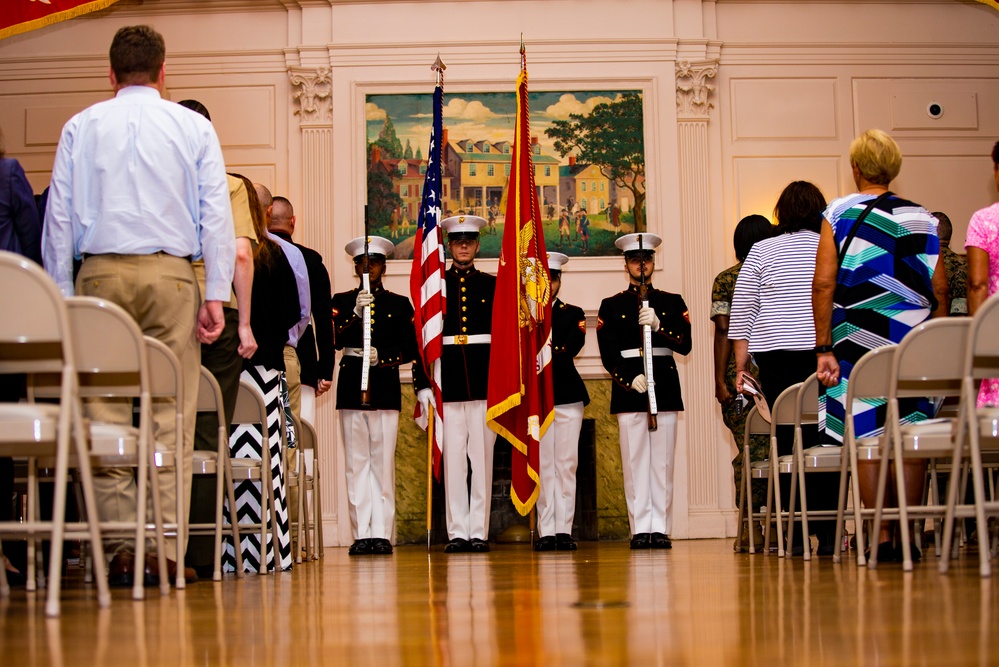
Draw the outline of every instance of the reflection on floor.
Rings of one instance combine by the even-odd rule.
[[[111,609],[99,610],[92,587],[84,586],[78,572],[68,574],[61,619],[46,620],[42,596],[14,588],[10,600],[0,601],[0,663],[12,666],[55,665],[408,665],[573,665],[984,664],[999,660],[999,637],[992,614],[999,616],[999,596],[992,581],[978,577],[977,554],[963,554],[947,576],[937,574],[933,552],[907,576],[898,564],[883,564],[875,571],[858,568],[849,556],[838,566],[826,557],[811,561],[732,553],[730,540],[675,541],[672,551],[630,551],[626,543],[581,543],[579,551],[536,554],[524,546],[494,546],[492,553],[448,555],[418,547],[398,547],[393,557],[348,557],[345,549],[327,548],[325,560],[297,566],[293,572],[214,583],[203,581],[162,598],[151,588],[146,602],[130,601],[127,590],[116,590]]]

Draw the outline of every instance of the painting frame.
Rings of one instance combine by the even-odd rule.
[[[593,81],[531,87],[530,97],[532,134],[539,202],[549,251],[563,251],[573,259],[604,260],[620,255],[613,243],[616,238],[635,229],[653,231],[657,225],[649,224],[650,197],[648,168],[655,170],[649,159],[648,81],[615,81],[610,87]],[[356,90],[363,120],[364,173],[363,194],[369,233],[389,238],[400,249],[394,262],[408,261],[412,254],[411,241],[418,217],[429,130],[432,87],[361,86]],[[446,86],[443,147],[445,217],[448,212],[479,215],[488,221],[483,231],[481,261],[489,264],[499,256],[513,135],[515,97],[512,82],[508,89],[466,81],[462,86]],[[572,135],[572,124],[578,128],[595,117],[594,108],[606,112],[626,106],[630,122],[637,118],[638,128],[631,128],[628,159],[633,159],[638,147],[641,172],[621,169],[622,159],[614,167],[578,162],[583,150],[565,150],[579,135]],[[628,128],[618,127],[612,129],[619,138]],[[391,204],[385,204],[388,192],[395,197]],[[562,121],[553,138],[549,131]]]

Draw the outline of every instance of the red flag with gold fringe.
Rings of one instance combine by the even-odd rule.
[[[512,444],[512,475],[511,496],[517,511],[526,516],[538,498],[540,440],[552,421],[554,413],[551,368],[551,285],[540,208],[536,191],[530,137],[526,62],[522,45],[522,67],[517,84],[517,108],[513,156],[508,190],[504,232],[498,269],[492,319],[492,346],[490,358],[487,420],[489,427]]]
[[[48,25],[107,8],[118,0],[5,0],[3,9],[0,13],[0,39],[44,27]]]

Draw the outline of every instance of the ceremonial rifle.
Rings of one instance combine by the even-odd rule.
[[[360,399],[362,407],[370,406],[369,378],[370,372],[371,332],[371,305],[362,308],[362,333],[363,337],[361,379],[360,389],[361,395]],[[368,206],[365,204],[364,225],[364,239],[361,281],[363,290],[371,294],[369,268],[369,240],[368,231],[369,227]]]
[[[644,325],[642,329],[643,339],[642,355],[647,383],[648,405],[648,428],[649,432],[657,430],[657,406],[655,392],[655,382],[653,372],[652,330],[650,325]],[[644,262],[643,237],[640,233],[638,237],[640,265],[640,282],[639,295],[643,309],[649,307]]]

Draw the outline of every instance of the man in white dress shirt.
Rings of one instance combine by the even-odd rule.
[[[200,343],[213,343],[224,327],[223,305],[230,299],[235,250],[235,237],[225,168],[219,141],[209,120],[161,97],[165,82],[165,48],[162,36],[147,26],[128,26],[117,31],[110,49],[110,81],[116,96],[80,112],[64,125],[55,160],[43,234],[43,256],[46,269],[66,295],[78,294],[96,296],[119,304],[135,318],[143,332],[164,342],[179,357],[184,374],[184,434],[176,434],[174,408],[159,401],[154,408],[155,440],[167,446],[180,446],[188,475],[183,489],[177,490],[173,471],[159,473],[165,521],[176,522],[176,492],[190,504],[191,463],[200,366]],[[131,470],[102,470],[95,480],[98,510],[103,520],[133,521],[136,515],[135,481]],[[131,542],[108,544],[113,557],[109,573],[112,584],[129,585],[135,571],[142,572],[144,564],[135,564]],[[131,406],[120,401],[91,405],[90,415],[105,421],[131,423]],[[190,261],[204,257],[206,272],[206,294],[201,296]],[[72,273],[74,257],[83,261],[74,289]],[[176,554],[176,545],[168,540],[168,554]],[[177,563],[168,561],[171,577],[176,573]]]

